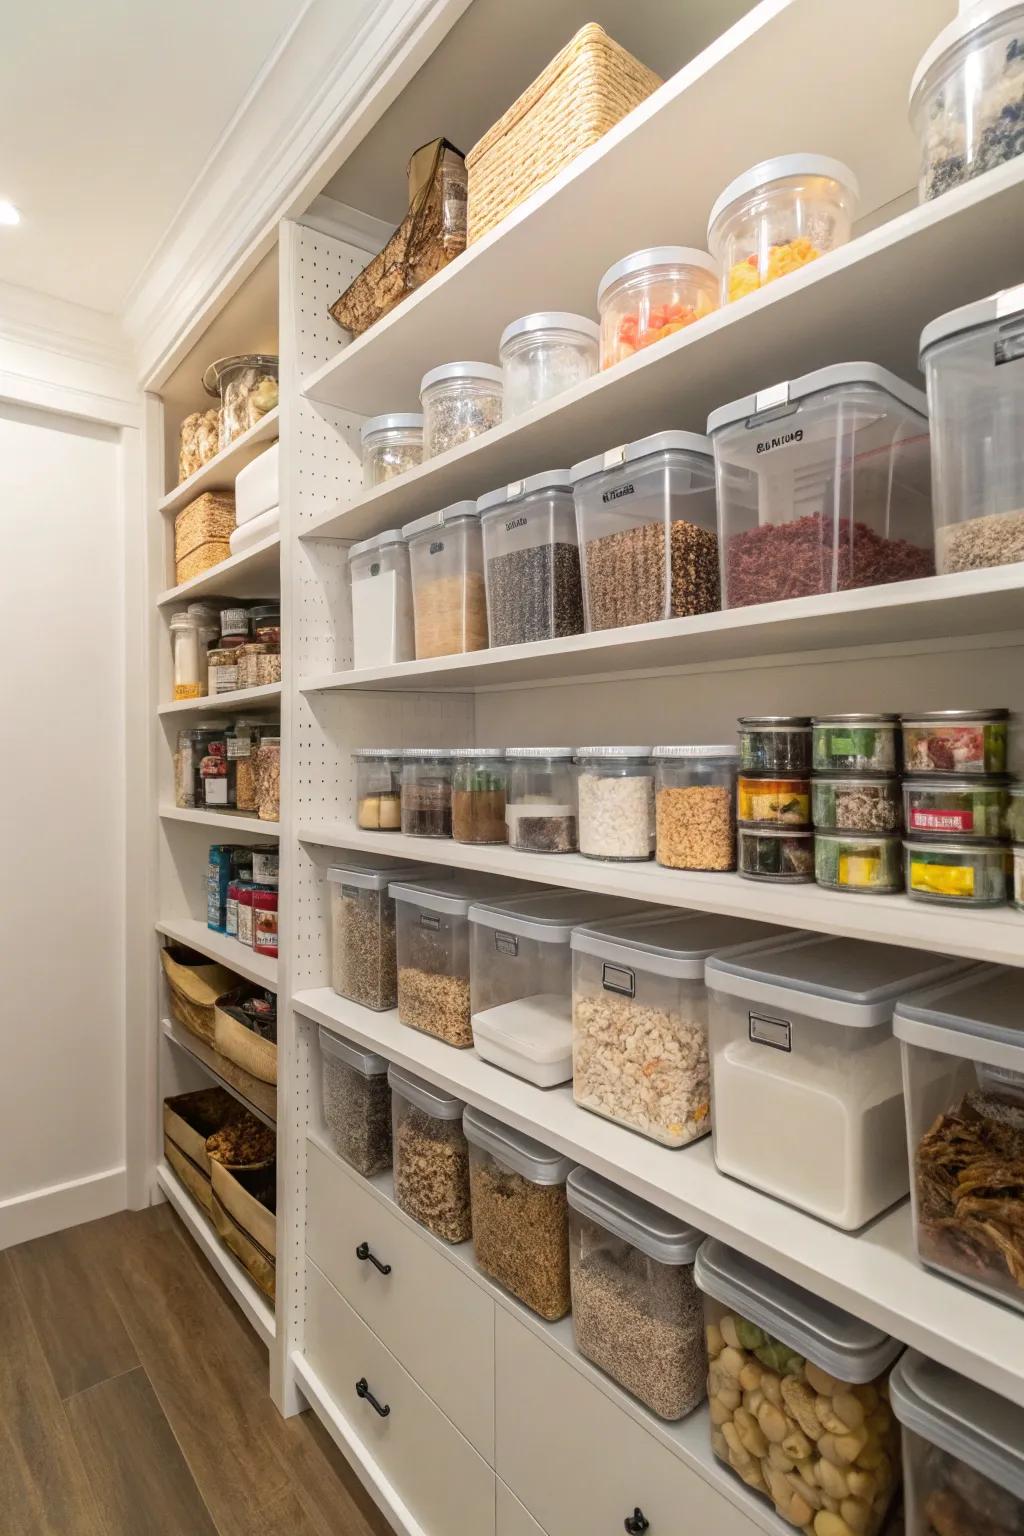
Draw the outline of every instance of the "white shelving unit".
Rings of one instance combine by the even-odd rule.
[[[158,705],[159,715],[184,715],[196,713],[230,713],[257,707],[267,707],[279,703],[283,686],[277,682],[194,699],[169,702]]]
[[[275,408],[264,415],[261,420],[238,437],[186,480],[176,485],[161,498],[158,504],[159,511],[166,516],[171,517],[205,492],[233,489],[237,473],[279,436],[279,410]]]
[[[279,594],[280,536],[274,533],[259,541],[249,549],[231,557],[209,570],[161,593],[157,599],[158,607],[191,602],[208,596],[271,597]]]
[[[156,924],[157,932],[210,958],[237,972],[240,976],[266,987],[276,990],[278,982],[278,963],[274,958],[251,951],[234,938],[209,929],[204,921],[193,919],[159,919]]]
[[[215,830],[221,830],[235,833],[241,837],[260,837],[275,840],[279,837],[280,826],[278,822],[261,821],[255,813],[226,811],[222,812],[209,811],[202,808],[185,808],[173,806],[161,806],[159,812],[160,818],[165,821],[181,821]]]

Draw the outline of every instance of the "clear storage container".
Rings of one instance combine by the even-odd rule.
[[[422,413],[393,413],[375,416],[365,421],[360,430],[361,456],[364,487],[371,489],[420,465],[423,460],[424,420]]]
[[[736,868],[736,786],[738,755],[736,746],[656,746],[652,753],[655,770],[656,862],[670,868],[727,872]]]
[[[608,368],[641,350],[681,330],[718,308],[719,270],[717,262],[705,251],[681,246],[664,246],[639,250],[614,263],[603,275],[596,294],[601,323],[601,369]]]
[[[910,118],[920,144],[919,199],[924,202],[1024,153],[1021,121],[1024,116],[1024,5],[1018,0],[960,0],[959,15],[940,32],[922,57],[913,75],[910,91]]]
[[[583,632],[584,620],[580,565],[572,484],[568,470],[556,470],[531,476],[481,496],[476,505],[481,517],[489,640],[491,647],[534,642]]]
[[[934,838],[947,835],[962,838],[999,839],[1005,832],[1009,797],[1008,777],[978,778],[969,777],[933,776],[907,779],[902,783],[906,830],[910,834]]]
[[[172,650],[173,700],[178,701],[197,699],[206,693],[206,677],[205,654],[201,666],[199,624],[192,612],[187,609],[175,613],[170,617],[169,628]]]
[[[403,758],[402,749],[382,748],[360,748],[353,751],[356,782],[356,824],[360,829],[398,831],[401,827],[401,777]]]
[[[802,776],[777,777],[771,774],[742,773],[738,776],[737,787],[738,818],[741,824],[803,828],[810,827],[810,778]]]
[[[509,324],[502,333],[499,346],[503,387],[503,414],[506,419],[519,415],[581,383],[598,371],[599,328],[594,321],[581,315],[562,312],[541,312],[525,316]]]
[[[400,530],[392,529],[351,546],[348,555],[352,605],[353,667],[357,669],[381,667],[412,660],[415,654],[412,585],[409,551]]]
[[[921,337],[921,365],[926,377],[931,424],[933,504],[937,566],[940,574],[1024,561],[1024,457],[1019,450],[1024,434],[1024,287],[1018,287],[944,314],[925,327]],[[1024,73],[1024,48],[1017,65]]]
[[[894,714],[879,715],[849,713],[814,717],[812,721],[812,765],[815,772],[864,774],[895,773],[899,767],[899,717]]]
[[[693,1279],[693,1264],[703,1234],[588,1170],[573,1168],[568,1177],[570,1273],[574,1338],[578,1351],[664,1420],[675,1421],[689,1414],[704,1398],[707,1367],[701,1296]]]
[[[510,747],[506,750],[509,772],[506,812],[509,845],[513,848],[532,852],[569,853],[577,849],[577,818],[575,772],[573,763],[574,749],[570,747]]]
[[[271,410],[277,407],[279,398],[278,373],[278,356],[266,354],[247,354],[220,359],[208,367],[203,377],[203,384],[208,394],[220,399],[220,451],[226,449],[234,440],[259,422]]]
[[[390,880],[416,879],[424,867],[385,856],[353,854],[326,870],[330,897],[331,947],[331,984],[336,993],[377,1011],[394,1008],[397,1001],[396,936],[395,902],[388,889]]]
[[[573,1164],[542,1145],[474,1108],[467,1108],[462,1121],[469,1146],[473,1241],[477,1267],[547,1321],[555,1321],[568,1314],[571,1304],[569,1280],[567,1178]]]
[[[719,579],[713,463],[708,439],[689,432],[662,432],[577,463],[571,468],[582,562],[586,628],[591,631],[713,611],[719,608]]]
[[[780,830],[768,827],[747,827],[740,825],[737,830],[738,870],[743,878],[795,883],[814,883],[814,835],[811,831],[786,829]]]
[[[743,772],[805,775],[811,770],[811,722],[809,717],[765,715],[738,719],[740,748],[740,767]]]
[[[400,1208],[439,1238],[453,1244],[467,1242],[471,1235],[471,1220],[468,1149],[462,1122],[464,1104],[392,1063],[387,1074],[392,1100],[394,1197]]]
[[[1006,823],[1009,836],[1015,842],[1024,843],[1024,782],[1018,782],[1010,785],[1008,791],[1009,798],[1006,814]]]
[[[911,1188],[917,1251],[923,1263],[1017,1308],[1024,1309],[1024,1184],[1018,1174],[1024,1160],[1024,1021],[1019,970],[985,965],[922,992],[900,998],[893,1025],[901,1046],[909,1154],[913,1174]]]
[[[893,777],[854,775],[814,775],[811,784],[811,810],[814,826],[819,831],[869,832],[886,833],[898,832],[901,827],[900,779]]]
[[[323,1111],[328,1138],[336,1153],[367,1179],[392,1167],[392,1117],[391,1094],[387,1076],[388,1064],[385,1059],[340,1038],[321,1026],[319,1030]]]
[[[579,851],[586,857],[615,861],[643,861],[651,858],[655,844],[654,770],[651,755],[652,747],[648,746],[582,747],[576,753],[579,830]]]
[[[466,442],[500,424],[503,414],[502,372],[500,368],[485,363],[461,361],[441,365],[430,370],[423,377],[420,388],[420,399],[423,410],[423,458],[428,459]]]
[[[859,1227],[908,1193],[899,1051],[892,1033],[892,1010],[903,993],[955,973],[964,963],[907,949],[837,937],[797,935],[744,957],[714,956],[707,963],[715,1163],[720,1170],[848,1231]]]
[[[979,907],[993,907],[1005,904],[1008,898],[1010,879],[1010,854],[1007,844],[995,840],[945,838],[937,840],[917,837],[904,839],[904,868],[907,893],[913,899],[945,905]]]
[[[1018,842],[1013,844],[1011,855],[1012,861],[1012,870],[1010,879],[1011,901],[1014,908],[1018,910],[1024,911],[1024,842]]]
[[[721,303],[736,301],[849,241],[859,196],[858,182],[850,169],[840,161],[824,156],[804,153],[779,156],[759,163],[729,183],[712,207],[708,225],[708,246],[721,271]]]
[[[255,754],[254,773],[257,798],[257,812],[260,820],[276,822],[280,819],[280,788],[281,742],[279,736],[263,735]]]
[[[711,1238],[697,1252],[694,1275],[703,1294],[709,1362],[708,1391],[713,1452],[749,1486],[768,1497],[788,1524],[819,1536],[878,1536],[899,1486],[901,1474],[899,1432],[888,1404],[888,1371],[903,1347],[898,1341]],[[838,1506],[840,1524],[821,1520],[821,1512],[834,1513],[826,1497]],[[747,1391],[760,1394],[755,1413],[745,1406]]]
[[[897,892],[903,889],[902,848],[900,837],[894,835],[847,831],[824,830],[818,827],[815,836],[815,878],[818,884],[829,889],[860,892],[866,894],[883,894]]]
[[[475,502],[467,499],[405,525],[401,531],[409,549],[412,583],[416,659],[481,650],[488,645],[486,596],[480,523]]]
[[[990,775],[1005,773],[1007,765],[1008,710],[1004,708],[978,710],[956,709],[901,716],[905,773]]]
[[[506,840],[506,791],[508,772],[503,748],[459,748],[453,750],[452,805],[452,836],[455,841],[464,844],[503,844]]]
[[[450,838],[452,833],[451,801],[452,797],[452,749],[408,748],[403,750],[401,772],[401,830],[404,835],[433,838]]]
[[[706,958],[720,949],[766,943],[783,936],[784,930],[760,923],[709,914],[654,911],[578,925],[572,935],[573,1090],[577,1104],[670,1147],[680,1147],[708,1133],[711,1113],[707,1033],[707,993],[703,976]]]
[[[724,607],[730,608],[923,577],[934,572],[927,405],[924,395],[873,363],[837,364],[744,397],[712,412],[707,423],[715,455]]]

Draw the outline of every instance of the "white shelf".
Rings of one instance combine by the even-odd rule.
[[[255,952],[232,937],[210,930],[205,922],[193,919],[159,919],[155,925],[156,931],[180,944],[184,945],[233,970],[242,977],[276,991],[278,970],[276,959]]]
[[[232,712],[245,708],[267,706],[280,700],[283,685],[276,683],[207,696],[197,699],[169,702],[158,705],[158,714],[162,716],[196,713],[211,713]]]
[[[221,451],[185,481],[168,491],[158,503],[159,511],[166,515],[174,514],[200,495],[208,491],[233,489],[237,473],[279,436],[279,409],[276,407],[240,436],[227,448]]]
[[[231,1080],[222,1069],[236,1072],[240,1076],[249,1076],[223,1057],[213,1048],[170,1019],[164,1018],[162,1025],[163,1034],[176,1048],[190,1057],[207,1075],[268,1127],[276,1130],[276,1086],[249,1079],[263,1100],[262,1104]]]
[[[234,596],[250,598],[270,598],[278,595],[280,587],[280,534],[275,532],[245,551],[231,557],[205,572],[163,592],[157,598],[157,606],[165,606],[209,596]]]
[[[210,1221],[184,1189],[166,1163],[161,1161],[156,1171],[159,1185],[248,1321],[268,1349],[274,1341],[276,1329],[274,1309],[220,1240]]]
[[[255,813],[223,811],[219,812],[196,808],[185,808],[162,806],[159,811],[160,819],[167,821],[178,821],[196,824],[215,830],[224,830],[242,835],[278,839],[280,831],[279,822],[261,821]]]

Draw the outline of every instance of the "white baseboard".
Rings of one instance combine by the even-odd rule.
[[[126,1208],[126,1170],[124,1166],[0,1201],[0,1251],[22,1242],[112,1214]]]

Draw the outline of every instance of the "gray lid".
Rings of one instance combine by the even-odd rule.
[[[652,912],[636,913],[574,928],[571,938],[572,952],[597,956],[645,973],[690,980],[703,980],[707,956],[722,950],[732,951],[768,944],[792,934],[792,929],[725,915],[684,911],[670,914],[658,908]]]
[[[594,342],[599,340],[600,330],[598,324],[588,317],[570,312],[536,312],[522,317],[508,324],[500,336],[499,351],[511,340],[524,333],[557,330],[575,332]]]
[[[482,495],[476,501],[476,511],[482,515],[539,491],[554,490],[572,493],[572,482],[569,469],[557,469],[538,473],[521,480],[511,482]]]
[[[953,335],[1018,317],[1024,313],[1024,283],[947,312],[931,321],[922,331],[918,353],[922,360],[927,348]]]
[[[726,1305],[844,1383],[865,1384],[872,1382],[895,1360],[904,1346],[897,1340],[714,1239],[708,1237],[697,1254],[694,1275],[698,1288]]]
[[[401,758],[410,760],[419,759],[429,761],[444,761],[451,760],[455,749],[449,746],[441,747],[405,747],[399,750]]]
[[[501,369],[495,365],[472,361],[459,361],[439,365],[428,371],[422,378],[420,386],[420,395],[436,383],[457,380],[475,380],[497,385],[500,391],[502,380]]]
[[[433,1118],[449,1121],[461,1119],[465,1107],[462,1102],[422,1079],[392,1063],[387,1072],[389,1085],[393,1091]]]
[[[928,412],[926,394],[906,383],[888,370],[870,362],[851,362],[832,365],[816,370],[792,380],[784,381],[735,400],[716,409],[708,416],[707,429],[709,434],[781,406],[798,402],[810,396],[835,387],[866,385],[884,390],[901,404],[927,420]]]
[[[902,1356],[890,1378],[890,1403],[900,1423],[1003,1488],[1024,1504],[1024,1409],[963,1376],[911,1349]]]
[[[423,413],[391,413],[371,417],[364,422],[360,430],[360,438],[362,442],[369,436],[377,432],[389,430],[423,430]]]
[[[349,561],[360,555],[385,546],[404,543],[404,537],[401,529],[391,529],[349,546],[348,555]]]
[[[708,252],[698,248],[668,245],[638,250],[615,262],[602,276],[597,291],[597,302],[599,306],[602,298],[609,287],[622,278],[657,267],[670,266],[693,266],[708,273],[717,280],[719,276],[719,264]]]
[[[361,889],[383,890],[392,879],[415,878],[426,873],[424,866],[394,857],[369,853],[354,854],[342,857],[338,863],[328,868],[326,876],[329,883],[350,884]]]
[[[698,455],[703,458],[713,458],[713,450],[709,440],[705,435],[684,431],[664,431],[605,451],[574,464],[569,471],[571,480],[575,484],[593,475],[617,468],[626,463],[633,463],[659,453],[674,451]]]
[[[698,1230],[587,1169],[576,1167],[569,1173],[567,1181],[567,1200],[571,1208],[627,1242],[652,1259],[666,1265],[679,1266],[692,1264],[704,1237]]]
[[[577,761],[594,758],[625,759],[631,758],[646,759],[651,756],[652,749],[651,745],[630,745],[622,746],[593,745],[576,747],[575,756]]]
[[[1008,789],[1012,793],[1024,793],[1024,786],[1014,785],[1009,774],[979,775],[956,775],[938,772],[929,773],[922,772],[908,774],[902,780],[904,788],[935,793],[948,792],[952,793],[981,791],[997,789]]]
[[[401,758],[406,752],[406,748],[396,747],[360,747],[352,749],[352,757],[359,758],[377,760],[395,758]]]
[[[785,715],[758,715],[756,716],[739,717],[738,724],[741,729],[801,731],[810,729],[811,718]]]
[[[1009,710],[1004,707],[981,709],[953,709],[900,715],[901,724],[905,726],[914,726],[918,724],[951,724],[976,721],[988,722],[1009,719]]]
[[[546,943],[569,944],[573,929],[579,924],[636,913],[641,910],[637,902],[627,898],[569,890],[539,892],[502,899],[485,897],[474,903],[469,913],[471,922],[495,930],[511,932]]]
[[[880,725],[896,724],[899,720],[899,716],[894,713],[851,713],[828,714],[812,717],[812,725],[852,724],[865,725],[875,724]]]
[[[575,748],[563,746],[513,746],[506,749],[506,756],[515,759],[542,759],[546,758],[571,760],[575,752]]]
[[[321,1025],[319,1029],[319,1041],[321,1050],[367,1077],[381,1076],[387,1073],[389,1064],[386,1059],[372,1052],[367,1051],[340,1037]]]
[[[500,1164],[536,1184],[547,1186],[564,1184],[573,1166],[571,1160],[561,1156],[537,1141],[507,1126],[476,1108],[467,1107],[463,1117],[463,1128],[468,1141],[491,1154]]]
[[[982,1041],[1008,1049],[1015,1055],[1018,1070],[1024,1068],[1024,974],[1016,968],[981,964],[959,974],[955,978],[900,998],[894,1016],[894,1033],[903,1040],[967,1058],[974,1058]],[[991,1059],[991,1051],[978,1059]]]
[[[443,875],[412,881],[403,880],[389,885],[389,893],[394,899],[422,909],[454,916],[466,916],[473,902],[508,889],[512,883],[505,877],[477,873],[455,879]]]
[[[715,745],[662,745],[653,747],[651,755],[655,758],[665,758],[694,760],[729,759],[738,757],[740,749],[734,744],[717,744]]]
[[[401,535],[403,539],[408,540],[422,533],[441,527],[447,527],[461,520],[477,517],[477,506],[474,500],[466,499],[449,505],[438,511],[428,514],[402,526]]]
[[[800,152],[782,155],[761,161],[736,177],[729,183],[713,204],[708,221],[708,237],[710,242],[712,229],[718,218],[732,203],[766,185],[794,176],[818,176],[831,178],[847,188],[855,200],[859,200],[859,185],[856,177],[850,168],[838,159],[818,154]]]
[[[455,760],[485,759],[489,760],[505,758],[506,752],[503,747],[459,747],[451,750],[450,756]]]

